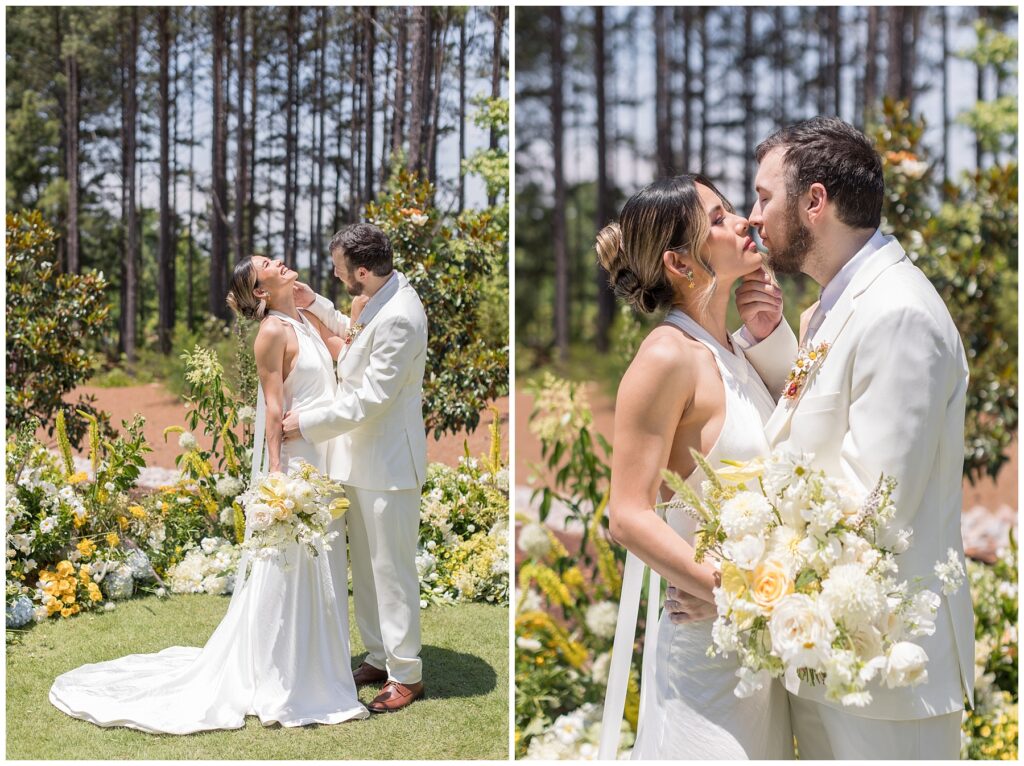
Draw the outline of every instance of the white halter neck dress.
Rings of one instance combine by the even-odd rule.
[[[49,700],[65,713],[103,727],[122,726],[153,733],[184,734],[213,729],[243,728],[246,715],[256,715],[264,725],[300,726],[313,723],[331,724],[370,715],[357,697],[350,664],[347,578],[341,579],[345,569],[343,521],[334,522],[341,535],[332,542],[331,561],[325,551],[313,558],[298,544],[289,545],[282,557],[254,561],[246,578],[244,558],[227,613],[204,647],[171,647],[152,655],[134,655],[80,667],[57,677],[49,693]],[[336,385],[331,358],[318,334],[305,319],[301,322],[274,311],[266,321],[282,321],[294,328],[299,346],[298,358],[283,384],[285,410],[322,406],[333,397]],[[327,446],[296,440],[283,443],[280,468],[286,472],[299,458],[324,471],[327,466]],[[258,402],[254,478],[265,464],[263,416],[265,405],[261,389]]]
[[[651,570],[648,615],[643,659],[639,723],[633,759],[730,760],[765,759],[788,759],[794,757],[787,696],[781,685],[775,682],[747,699],[735,697],[737,658],[707,657],[713,620],[676,625],[661,610],[660,576]],[[719,437],[706,457],[712,467],[719,467],[721,459],[744,460],[767,454],[770,448],[762,427],[775,408],[775,402],[739,347],[734,351],[722,347],[698,322],[675,308],[666,316],[666,321],[706,347],[715,358],[723,383],[726,412]],[[645,567],[631,552],[627,558],[606,703],[601,758],[614,758],[614,743],[621,719],[628,666],[634,642],[641,581]],[[678,535],[692,544],[697,523],[682,510],[669,507],[664,518]],[[686,481],[700,495],[703,473],[696,468]]]

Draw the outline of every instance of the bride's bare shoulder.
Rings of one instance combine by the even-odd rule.
[[[656,328],[644,339],[620,383],[617,400],[630,399],[645,400],[662,397],[666,395],[688,397],[694,389],[697,368],[704,362],[703,355],[707,353],[703,346],[673,327],[663,325]]]

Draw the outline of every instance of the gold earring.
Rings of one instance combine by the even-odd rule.
[[[693,289],[695,285],[694,278],[694,273],[692,269],[688,267],[684,273],[684,275],[688,282],[688,288]]]

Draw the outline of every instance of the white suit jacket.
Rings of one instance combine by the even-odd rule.
[[[353,487],[382,491],[417,489],[423,485],[426,473],[426,439],[422,411],[422,388],[427,348],[427,319],[420,299],[404,275],[398,273],[399,289],[370,320],[354,341],[341,350],[337,366],[339,384],[333,406],[299,413],[299,427],[304,439],[316,443],[339,437],[333,449],[330,468],[331,477]],[[318,296],[308,310],[334,332],[343,335],[347,332],[350,320],[322,296]]]
[[[893,237],[862,265],[812,338],[811,346],[826,341],[831,345],[820,367],[812,372],[795,402],[782,398],[765,427],[770,444],[814,454],[813,464],[828,474],[852,480],[870,490],[883,472],[897,480],[895,527],[913,530],[909,551],[897,557],[900,578],[942,594],[933,566],[945,560],[951,547],[963,563],[961,527],[964,426],[968,368],[962,341],[941,297]],[[825,700],[822,687],[801,683],[799,696],[837,707],[854,716],[893,720],[913,720],[962,710],[964,691],[972,698],[974,677],[974,615],[967,581],[953,596],[941,598],[934,636],[915,639],[929,656],[927,683],[893,690],[871,683],[872,703],[864,708],[846,707]],[[747,357],[778,396],[797,349],[792,332],[784,321],[772,336],[746,350]]]

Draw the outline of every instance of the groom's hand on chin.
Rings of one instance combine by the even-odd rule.
[[[296,410],[285,413],[282,421],[283,437],[285,441],[301,438],[301,432],[299,428],[299,414]]]
[[[666,595],[665,608],[672,623],[677,624],[702,621],[714,618],[718,614],[714,604],[692,595],[669,584]]]

